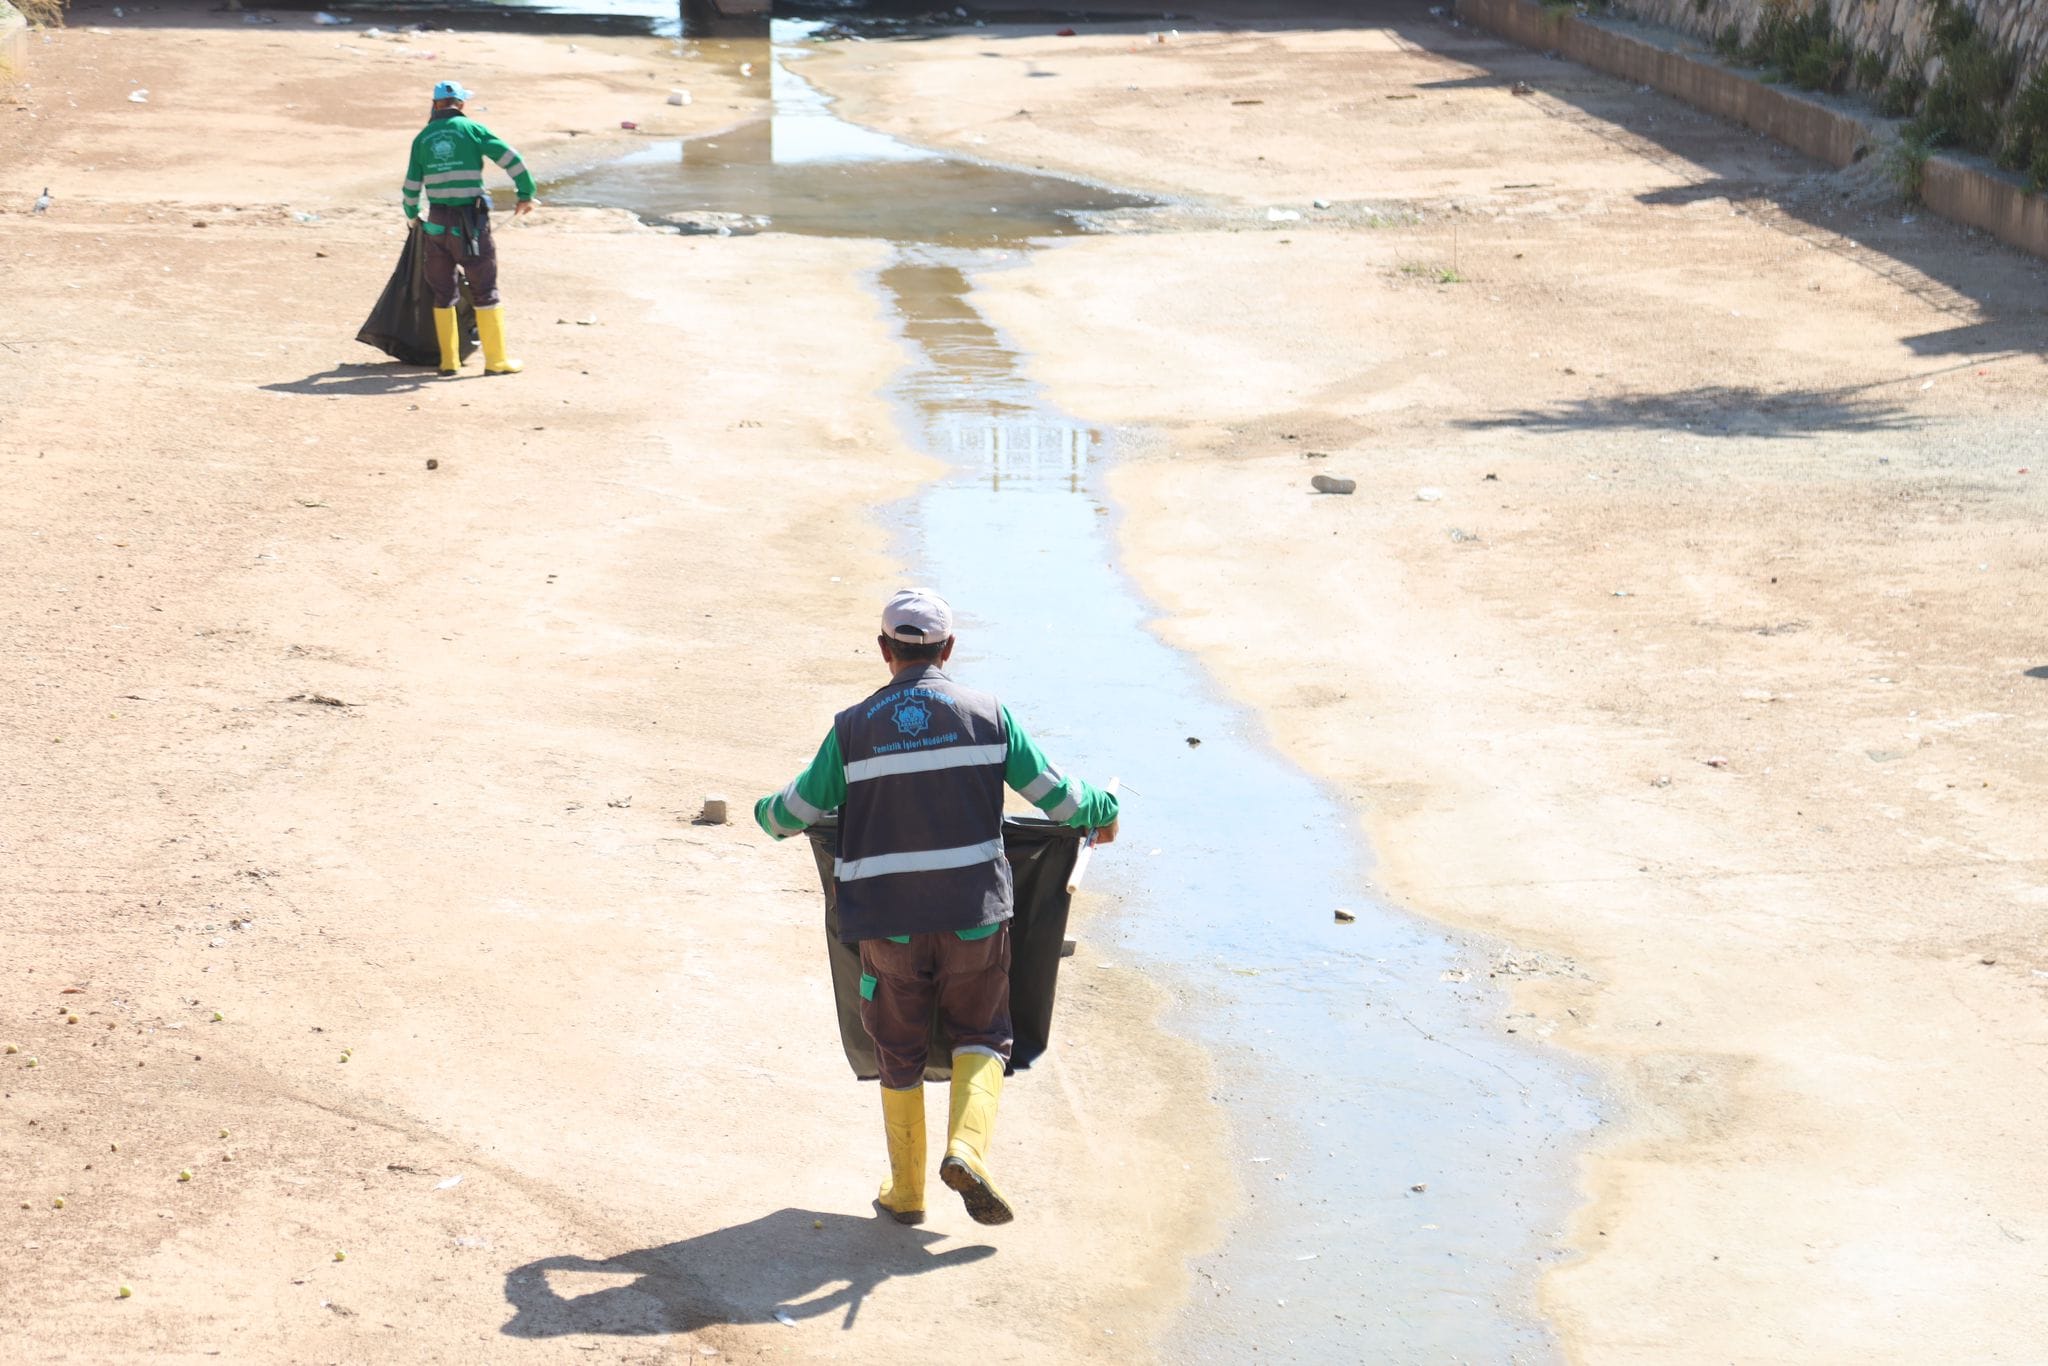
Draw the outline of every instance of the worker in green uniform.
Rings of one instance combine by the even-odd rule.
[[[490,206],[483,189],[483,164],[487,157],[512,176],[518,195],[514,216],[527,215],[536,205],[534,180],[517,152],[483,125],[467,117],[463,109],[473,93],[454,81],[441,81],[434,87],[431,120],[414,139],[402,193],[405,215],[425,232],[426,274],[434,296],[434,314],[442,375],[455,375],[461,367],[456,308],[459,297],[458,269],[470,285],[487,375],[518,373],[524,365],[508,356],[497,277],[497,259],[489,222]],[[422,196],[428,205],[426,219],[419,221]]]
[[[754,812],[762,829],[778,840],[795,835],[836,808],[840,813],[835,883],[841,938],[858,945],[863,972],[861,1019],[876,1047],[890,1174],[875,1203],[901,1223],[921,1222],[925,1209],[926,1143],[923,1080],[935,1007],[953,1040],[950,1117],[940,1180],[960,1195],[971,1219],[988,1225],[1011,1221],[1015,1211],[990,1174],[989,1150],[1005,1069],[1014,1043],[1010,1006],[1012,879],[1002,837],[1003,791],[1007,785],[1055,820],[1096,831],[1097,844],[1116,839],[1118,798],[1055,769],[999,700],[954,682],[942,669],[954,647],[949,605],[927,589],[905,589],[887,603],[877,644],[890,684],[839,715],[809,767],[779,793],[759,799]]]

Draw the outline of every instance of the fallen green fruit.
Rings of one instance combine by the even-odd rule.
[[[181,1170],[178,1174],[177,1181],[184,1182],[189,1182],[192,1178],[192,1173],[188,1170]]]
[[[130,1287],[124,1284],[119,1286],[117,1290],[117,1298],[124,1299],[128,1298],[132,1296],[132,1291]]]

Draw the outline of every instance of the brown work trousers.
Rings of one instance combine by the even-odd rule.
[[[424,234],[426,277],[437,308],[456,308],[459,298],[458,267],[469,285],[474,306],[480,308],[497,307],[501,302],[497,285],[498,265],[487,207],[474,211],[478,229],[473,242],[460,231],[467,212],[466,206],[434,204],[428,207],[427,221],[446,230],[438,234]]]
[[[956,1049],[983,1050],[1008,1062],[1014,1044],[1009,987],[1011,950],[1009,926],[1006,922],[996,933],[977,940],[962,940],[953,932],[912,935],[905,944],[886,939],[861,940],[859,946],[863,977],[862,1023],[875,1044],[881,1086],[902,1090],[922,1083],[927,1061],[934,1004]]]

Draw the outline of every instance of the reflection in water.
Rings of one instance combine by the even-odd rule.
[[[898,392],[916,411],[926,446],[953,465],[985,475],[992,491],[1021,486],[1057,487],[1078,493],[1103,439],[1100,432],[1044,408],[1018,366],[1016,355],[967,299],[972,287],[960,263],[976,256],[989,265],[1001,261],[1008,253],[966,253],[914,248],[878,275],[922,360],[899,383]]]

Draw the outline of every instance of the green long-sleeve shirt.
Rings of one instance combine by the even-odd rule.
[[[1002,713],[1007,739],[1005,783],[1048,816],[1067,825],[1092,829],[1106,826],[1118,820],[1118,798],[1083,781],[1060,774],[1005,706]],[[844,761],[836,731],[829,731],[810,765],[780,792],[757,800],[755,818],[763,830],[778,840],[793,836],[844,803],[847,791]]]
[[[457,112],[437,112],[414,140],[401,196],[408,220],[419,217],[422,193],[430,204],[468,204],[484,193],[483,167],[486,157],[498,164],[512,178],[521,202],[535,198],[535,181],[517,152],[483,125]]]

